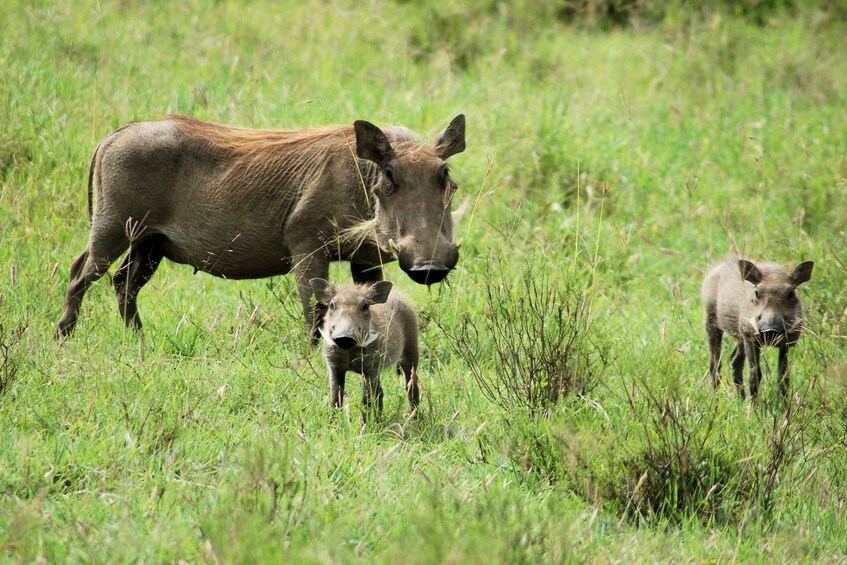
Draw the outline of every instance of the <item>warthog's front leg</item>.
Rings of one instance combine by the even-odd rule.
[[[141,330],[142,324],[137,309],[137,295],[141,288],[151,279],[164,255],[155,237],[145,240],[132,247],[113,278],[114,285],[119,307],[119,311],[127,327],[131,327],[136,330]]]
[[[294,256],[294,270],[297,287],[306,322],[307,333],[311,339],[311,346],[316,347],[320,336],[319,329],[322,324],[325,312],[320,306],[312,310],[312,301],[313,291],[309,282],[313,278],[328,279],[329,263],[321,250],[307,254],[298,254]]]

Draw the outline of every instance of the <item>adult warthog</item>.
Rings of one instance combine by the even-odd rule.
[[[355,283],[382,281],[382,263],[396,260],[413,281],[429,285],[443,280],[458,261],[458,246],[452,242],[451,199],[457,187],[444,160],[465,149],[465,117],[459,114],[432,143],[423,142],[411,131],[401,127],[379,128],[363,120],[352,125],[302,130],[255,130],[212,124],[181,116],[123,126],[105,138],[95,150],[89,170],[88,196],[91,231],[87,248],[72,264],[63,315],[56,327],[56,337],[68,336],[73,330],[85,292],[129,248],[113,279],[121,314],[127,326],[141,329],[136,303],[139,290],[150,280],[163,257],[225,279],[262,278],[294,271],[308,329],[313,328],[310,279],[327,278],[330,261],[349,261]]]

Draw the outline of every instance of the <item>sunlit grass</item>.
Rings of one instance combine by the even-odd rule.
[[[532,3],[195,3],[180,4],[5,2],[0,10],[0,331],[0,380],[15,371],[0,389],[0,552],[10,561],[446,561],[843,560],[844,499],[847,477],[845,351],[847,327],[847,136],[847,64],[843,23],[815,8],[769,14],[762,25],[728,14],[669,11],[662,20],[604,30],[565,25],[550,8]],[[85,181],[91,152],[102,137],[121,124],[175,112],[243,126],[292,128],[365,120],[406,125],[430,137],[461,111],[468,115],[468,150],[452,159],[452,173],[471,204],[456,232],[466,239],[458,268],[447,284],[428,289],[414,285],[394,264],[385,271],[421,311],[420,417],[410,420],[401,378],[386,372],[384,418],[363,428],[358,395],[350,392],[344,412],[330,410],[324,362],[307,344],[293,280],[223,281],[166,262],[138,298],[145,337],[124,333],[108,276],[89,290],[75,336],[59,346],[51,335],[61,311],[70,262],[88,241]],[[585,394],[568,395],[544,415],[504,411],[484,397],[469,365],[440,327],[457,329],[463,317],[484,316],[486,264],[498,257],[507,296],[520,294],[529,263],[556,283],[575,277],[590,287],[592,323],[608,335],[611,365]],[[792,354],[792,417],[775,389],[775,352],[768,352],[760,406],[742,403],[728,384],[711,390],[699,292],[704,269],[734,249],[783,263],[816,260],[814,277],[802,292],[810,333]],[[348,280],[347,265],[337,265],[329,278]],[[664,476],[650,465],[670,461]],[[690,440],[690,451],[667,451]],[[349,392],[361,385],[351,374]]]

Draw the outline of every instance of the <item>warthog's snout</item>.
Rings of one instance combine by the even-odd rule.
[[[766,311],[757,315],[753,325],[756,329],[756,341],[763,346],[770,346],[777,347],[795,344],[799,338],[799,328],[802,324],[802,319],[798,317],[793,317],[797,314],[792,311],[789,312],[790,316],[787,318],[773,311]]]
[[[416,283],[430,285],[443,281],[458,262],[459,253],[458,246],[451,243],[444,246],[445,250],[439,257],[417,257],[412,253],[401,248],[398,258],[401,269]]]
[[[335,345],[345,350],[351,349],[357,345],[357,341],[355,337],[351,335],[340,335],[332,337],[332,341],[336,344]]]

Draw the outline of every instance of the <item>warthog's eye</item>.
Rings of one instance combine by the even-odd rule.
[[[442,182],[443,190],[443,204],[445,207],[449,206],[452,198],[458,188],[458,184],[451,179],[449,175],[449,167],[445,166],[442,168],[443,184]]]
[[[759,289],[757,288],[754,289],[753,297],[753,301],[754,303],[759,301],[760,297]]]
[[[455,187],[457,187],[456,183],[451,179],[450,174],[450,168],[446,166],[442,168],[442,176],[443,184],[448,191],[455,191]]]
[[[329,311],[333,311],[334,310],[336,306],[334,301],[331,301],[328,305],[328,309]]]
[[[796,293],[794,289],[789,289],[786,295],[787,300],[792,302],[797,300],[797,298]]]
[[[396,186],[395,178],[394,177],[393,168],[389,165],[384,169],[383,173],[385,177],[389,182],[392,186]]]
[[[369,303],[365,302],[364,301],[361,305],[361,310],[364,312],[368,312],[369,310]]]

